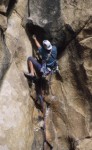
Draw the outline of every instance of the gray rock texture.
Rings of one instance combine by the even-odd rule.
[[[92,150],[92,81],[92,1],[76,0],[51,0],[53,1],[45,0],[27,0],[29,1],[21,0],[1,0],[0,3],[0,150],[52,150]],[[44,99],[44,114],[39,102],[37,104],[36,101],[37,91],[40,92],[40,88],[41,82],[37,82],[36,84],[32,85],[24,76],[24,71],[28,71],[27,64],[26,62],[28,57],[33,54],[33,49],[36,50],[36,48],[31,38],[32,33],[36,35],[41,44],[43,39],[49,39],[52,43],[57,45],[58,51],[58,57],[60,73],[60,77],[54,74],[52,77],[50,88],[48,87],[47,82],[43,81],[43,86],[42,90]],[[45,130],[43,130],[44,123],[45,121]],[[46,137],[46,143],[44,141]],[[48,75],[47,81],[49,77]]]

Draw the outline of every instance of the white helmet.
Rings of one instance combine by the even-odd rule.
[[[52,49],[52,45],[51,44],[48,40],[44,40],[43,43],[43,47],[44,45],[47,50],[51,50]]]

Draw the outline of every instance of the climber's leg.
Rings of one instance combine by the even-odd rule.
[[[39,72],[40,72],[41,68],[41,64],[37,62],[38,61],[34,58],[30,56],[30,58],[29,56],[27,61],[29,73],[32,77],[33,76],[35,75],[35,70]]]
[[[35,73],[35,71],[33,65],[34,64],[30,61],[28,61],[28,66],[29,74],[30,72],[33,77]]]

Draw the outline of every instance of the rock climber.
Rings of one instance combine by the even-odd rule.
[[[47,75],[55,65],[55,64],[57,57],[57,50],[56,46],[52,46],[52,44],[47,40],[43,40],[42,45],[40,44],[35,35],[32,36],[34,37],[32,37],[38,49],[39,54],[42,56],[42,64],[39,63],[35,58],[30,56],[27,61],[29,73],[25,73],[26,76],[34,78],[35,76],[35,71],[36,71],[43,74],[44,70]]]

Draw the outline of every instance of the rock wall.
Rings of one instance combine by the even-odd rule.
[[[20,150],[31,149],[31,146],[34,134],[33,133],[33,128],[32,117],[33,109],[34,105],[29,93],[29,88],[23,72],[28,70],[27,69],[26,60],[29,55],[32,55],[32,47],[25,30],[22,26],[22,21],[24,17],[27,6],[27,1],[22,0],[18,1],[11,1],[5,0],[1,2],[0,3],[0,150]]]
[[[45,30],[45,35],[43,39],[47,37],[51,42],[56,44],[58,48],[60,71],[63,80],[57,80],[54,76],[51,84],[51,89],[50,91],[51,95],[47,96],[45,94],[45,101],[49,103],[49,108],[47,108],[47,112],[46,131],[47,140],[55,150],[57,149],[60,150],[74,150],[91,149],[90,141],[91,139],[91,118],[92,90],[92,50],[91,37],[92,15],[91,17],[92,12],[91,9],[92,5],[91,1],[87,2],[88,1],[62,1],[64,0],[58,1],[34,1],[30,0],[29,9],[30,10],[29,17],[34,26],[39,26]],[[86,142],[90,143],[87,147]],[[37,140],[34,141],[38,144]],[[36,145],[34,149],[37,149]],[[39,143],[40,149],[41,147]],[[53,98],[54,95],[54,100]],[[39,39],[39,35],[38,36]]]
[[[92,4],[91,0],[87,1],[81,0],[55,0],[51,1],[35,0],[16,0],[12,2],[12,0],[2,0],[0,3],[0,108],[0,150],[40,150],[44,149],[43,146],[44,139],[43,132],[43,115],[40,107],[35,106],[33,100],[37,99],[36,98],[36,93],[35,88],[41,83],[37,83],[36,85],[29,87],[28,83],[23,74],[23,71],[27,71],[27,66],[26,61],[28,56],[32,54],[32,45],[30,36],[35,33],[38,39],[42,43],[42,39],[49,39],[52,43],[57,45],[58,51],[59,66],[60,70],[61,78],[59,78],[54,75],[52,76],[51,86],[49,90],[49,94],[45,93],[44,96],[46,116],[45,117],[45,124],[46,128],[45,130],[47,142],[45,150],[51,149],[56,150],[91,150],[92,144],[92,119],[91,115],[92,111],[92,9]]]

